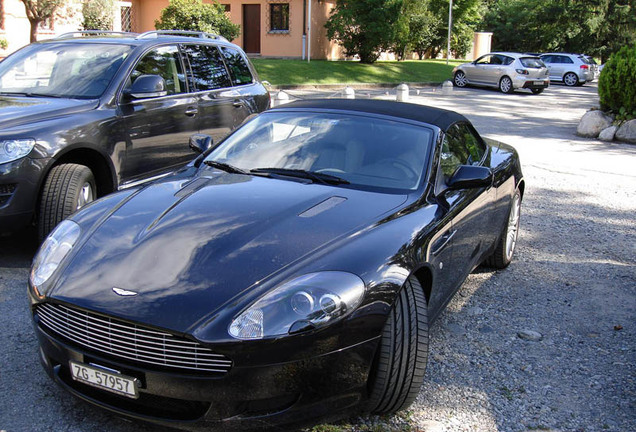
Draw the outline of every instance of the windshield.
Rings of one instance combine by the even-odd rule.
[[[519,59],[521,60],[520,61],[523,66],[527,68],[540,68],[545,67],[545,65],[541,59],[537,57],[523,57]]]
[[[107,87],[118,69],[132,49],[132,46],[116,44],[73,44],[61,42],[53,44],[35,44],[28,46],[0,63],[0,94],[25,94],[31,96],[43,96],[69,98],[99,98]]]
[[[295,112],[271,112],[262,114],[246,124],[227,139],[207,156],[206,161],[223,162],[244,171],[262,172],[266,169],[273,173],[284,174],[283,169],[325,174],[344,180],[340,186],[358,188],[416,190],[425,172],[425,166],[434,131],[427,128],[410,124],[360,115]]]

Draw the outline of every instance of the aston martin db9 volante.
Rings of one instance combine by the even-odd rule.
[[[79,398],[125,416],[186,429],[239,429],[288,428],[362,412],[389,414],[408,407],[419,393],[427,361],[429,325],[439,314],[468,275],[481,262],[501,269],[510,263],[516,245],[524,183],[517,153],[511,146],[481,138],[467,119],[453,112],[423,106],[384,101],[346,100],[314,100],[283,105],[252,118],[219,144],[204,135],[192,136],[191,147],[202,154],[184,168],[151,184],[121,191],[91,203],[58,225],[43,244],[34,261],[28,289],[42,364],[54,381]]]

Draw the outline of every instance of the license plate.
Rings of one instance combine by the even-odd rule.
[[[139,397],[138,388],[138,379],[125,376],[116,371],[109,370],[71,361],[69,360],[72,378],[75,380],[104,390],[135,399]]]
[[[543,81],[534,81],[534,85],[545,85],[545,82]]]

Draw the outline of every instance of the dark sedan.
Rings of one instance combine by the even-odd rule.
[[[384,101],[325,100],[299,102],[272,109],[249,121],[222,142],[212,145],[207,136],[194,136],[191,145],[203,153],[183,169],[152,184],[116,193],[90,204],[57,227],[46,240],[35,259],[29,283],[29,294],[42,365],[53,379],[75,396],[125,416],[186,429],[290,427],[344,416],[361,411],[388,415],[411,405],[421,386],[427,361],[429,324],[436,318],[471,271],[482,262],[501,269],[510,263],[516,244],[524,182],[517,153],[509,145],[482,139],[466,118],[453,112],[422,106]]]

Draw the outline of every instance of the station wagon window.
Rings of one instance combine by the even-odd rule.
[[[78,98],[95,98],[100,97],[112,80],[119,68],[131,51],[132,46],[94,43],[78,44],[71,44],[67,42],[41,44],[39,45],[30,45],[3,61],[0,76],[0,90],[3,94],[20,93],[26,93],[36,96],[44,96]]]
[[[182,93],[187,91],[186,81],[184,72],[177,46],[163,46],[155,49],[146,54],[139,62],[131,74],[131,82],[141,75],[159,75],[165,80],[167,94],[169,95]]]
[[[241,54],[235,49],[227,47],[221,47],[224,59],[230,74],[233,85],[242,85],[252,83],[253,79],[247,63]]]
[[[270,31],[289,31],[289,3],[274,3],[270,5]]]
[[[197,91],[213,90],[225,87],[231,87],[231,82],[219,51],[215,46],[207,45],[187,45],[182,48],[187,54],[191,69],[194,83],[193,87]]]

